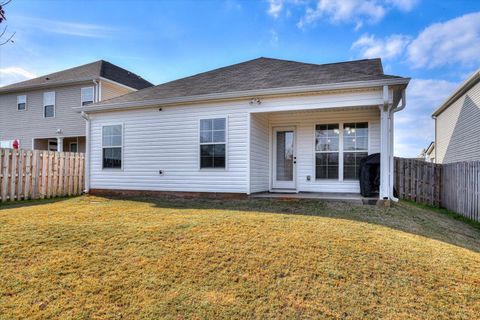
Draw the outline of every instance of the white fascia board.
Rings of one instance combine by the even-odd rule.
[[[480,81],[480,69],[479,69],[475,72],[460,85],[442,104],[432,113],[432,117],[435,117],[439,115],[452,104],[460,97],[479,81]]]
[[[309,86],[302,86],[242,91],[229,92],[190,96],[148,100],[116,103],[108,103],[75,108],[79,112],[83,111],[87,113],[122,109],[130,109],[147,108],[156,106],[160,106],[190,103],[194,102],[196,103],[228,99],[233,99],[262,96],[286,94],[292,94],[316,92],[335,90],[370,88],[381,87],[385,85],[393,86],[394,85],[401,85],[406,86],[409,82],[411,78],[396,78],[392,79],[388,79],[365,81],[348,82]]]

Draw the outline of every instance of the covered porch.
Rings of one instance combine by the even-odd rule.
[[[85,136],[71,136],[67,137],[61,137],[39,138],[34,138],[32,144],[32,149],[37,150],[43,150],[65,152],[85,152],[86,141]]]
[[[393,199],[393,111],[382,104],[370,104],[334,107],[309,105],[286,107],[281,110],[264,107],[250,113],[249,164],[249,194],[261,197],[294,197],[323,199],[321,198],[361,200],[359,178],[359,171],[361,160],[371,154],[380,153],[380,183],[379,194],[372,198],[386,200]]]

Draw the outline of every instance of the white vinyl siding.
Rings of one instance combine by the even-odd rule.
[[[222,192],[247,193],[247,161],[246,157],[247,145],[246,133],[248,115],[243,104],[230,104],[227,109],[224,105],[186,106],[182,107],[163,107],[161,112],[158,108],[109,113],[92,115],[91,126],[91,188],[106,189],[155,190],[164,191],[206,192]],[[199,120],[206,118],[228,118],[227,170],[199,170]],[[101,139],[101,126],[108,123],[124,123],[123,171],[102,170]],[[158,174],[161,169],[163,174]]]
[[[269,190],[269,131],[268,114],[260,113],[260,114],[251,114],[251,143],[249,161],[250,159],[250,184],[251,186],[250,193],[256,193]]]
[[[17,97],[17,110],[20,111],[24,111],[26,110],[27,102],[27,96],[25,95],[20,95],[18,96]]]
[[[271,181],[271,134],[272,126],[295,126],[297,137],[297,191],[325,192],[359,192],[358,181],[315,181],[314,132],[316,123],[369,122],[369,153],[380,152],[380,124],[378,104],[382,103],[381,92],[371,90],[367,92],[349,93],[342,93],[337,96],[340,105],[348,103],[359,107],[347,109],[334,109],[337,104],[334,95],[330,94],[314,96],[263,99],[261,105],[251,107],[248,100],[165,107],[160,111],[156,108],[117,111],[91,114],[91,189],[145,190],[195,192],[251,193],[269,190]],[[199,170],[199,120],[215,118],[227,118],[228,141],[226,149],[228,170]],[[123,123],[124,142],[123,147],[123,171],[102,170],[102,126],[116,123]],[[300,109],[295,111],[276,112],[286,107]],[[309,181],[305,179],[308,175],[313,178]],[[366,105],[375,105],[375,107],[360,107]],[[265,113],[251,113],[261,110]],[[307,110],[310,108],[320,108],[315,110]]]
[[[436,122],[436,137],[434,155],[436,163],[447,163],[480,160],[480,82],[471,88],[462,96],[453,103],[438,116]]]

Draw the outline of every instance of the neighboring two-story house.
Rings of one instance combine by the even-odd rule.
[[[81,152],[85,152],[85,120],[73,108],[88,105],[152,86],[152,84],[133,73],[110,63],[106,61],[101,60],[95,62],[6,86],[0,88],[0,147],[11,147],[15,144],[24,149]]]
[[[435,121],[435,139],[433,155],[434,162],[442,164],[457,162],[480,160],[480,68],[477,71],[460,85],[432,115]]]

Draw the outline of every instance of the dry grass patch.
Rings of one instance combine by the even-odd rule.
[[[404,203],[387,210],[341,203],[256,200],[232,201],[147,199],[118,200],[85,196],[68,200],[0,206],[0,319],[29,318],[99,319],[162,318],[170,319],[213,318],[376,318],[475,319],[480,313],[480,229],[436,212]]]

